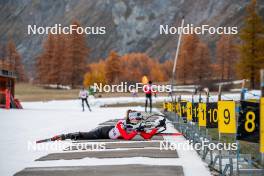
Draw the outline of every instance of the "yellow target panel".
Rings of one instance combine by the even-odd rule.
[[[233,101],[219,101],[218,104],[218,115],[217,113],[218,119],[218,129],[220,133],[236,134],[236,124],[235,107],[235,102]]]
[[[187,106],[186,104],[187,110],[187,119],[188,121],[192,121],[192,102],[187,102]]]
[[[206,126],[206,103],[199,103],[198,108],[199,109],[198,114],[198,122],[199,126],[207,127]]]

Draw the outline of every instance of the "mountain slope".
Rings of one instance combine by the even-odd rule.
[[[99,0],[95,1],[79,0],[47,0],[43,1],[39,0],[1,0],[0,3],[0,42],[5,43],[9,38],[13,38],[23,56],[23,61],[26,65],[27,70],[32,73],[33,66],[36,56],[41,50],[41,46],[45,35],[27,35],[27,25],[48,26],[52,26],[57,23],[67,27],[73,19],[79,20],[82,26],[106,26],[106,35],[87,35],[87,44],[93,50],[88,60],[93,61],[106,57],[110,50],[115,50],[122,54],[129,52],[146,52],[151,56],[163,60],[174,57],[175,48],[176,48],[177,35],[159,35],[159,25],[163,25],[180,26],[180,19],[184,14],[186,23],[195,25],[208,24],[212,26],[238,26],[239,28],[243,25],[242,20],[245,14],[245,6],[248,4],[249,0],[173,0],[137,0],[133,1],[125,0]],[[208,42],[213,49],[216,39],[220,36],[214,35],[205,35],[200,37]],[[264,16],[264,1],[258,3],[261,15]]]

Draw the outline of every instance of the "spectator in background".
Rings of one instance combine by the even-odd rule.
[[[82,88],[79,93],[79,97],[82,101],[82,105],[83,111],[85,110],[84,107],[84,102],[85,102],[90,112],[91,112],[91,109],[89,105],[88,100],[87,100],[89,95],[88,91],[83,88]]]
[[[132,89],[131,91],[132,97],[137,97],[138,95],[136,89]]]
[[[154,93],[156,97],[156,91],[154,91],[154,88],[152,86],[152,81],[149,81],[147,85],[144,86],[144,90],[146,97],[145,108],[145,112],[147,112],[148,101],[149,99],[150,109],[150,114],[152,111],[152,94]]]

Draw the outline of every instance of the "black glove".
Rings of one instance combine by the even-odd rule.
[[[128,124],[126,126],[127,129],[133,129],[133,126]]]
[[[166,124],[166,119],[164,117],[164,119],[159,121],[159,125],[155,126],[158,127],[164,127]]]
[[[144,128],[144,126],[140,126],[135,129],[140,132],[143,131],[144,131],[145,126]]]

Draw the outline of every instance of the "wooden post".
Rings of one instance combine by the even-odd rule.
[[[200,104],[202,100],[201,95],[201,90],[199,93],[199,102]]]
[[[181,28],[178,41],[177,46],[176,52],[175,55],[173,69],[172,76],[172,80],[174,80],[176,71],[176,67],[179,53],[181,41],[182,35],[182,31],[184,24],[184,18],[183,16],[181,23]]]
[[[209,88],[206,88],[204,89],[206,93],[206,103],[209,103],[209,99],[210,95],[209,92]]]
[[[246,80],[244,79],[242,83],[241,94],[240,100],[242,101],[245,100],[245,88]]]
[[[176,79],[175,77],[176,71],[176,67],[179,53],[181,41],[182,36],[182,32],[184,25],[184,18],[183,16],[181,23],[181,28],[178,41],[177,46],[176,52],[175,55],[173,68],[172,73],[172,79],[171,84],[172,88],[171,97],[173,102],[173,96],[174,84],[176,85],[176,80],[175,83],[174,83],[174,79]]]
[[[260,69],[262,70],[260,71],[261,73],[260,72],[261,77],[260,79],[261,83],[260,88],[261,86],[261,97],[264,97],[264,69]]]
[[[178,100],[179,104],[181,101],[181,95],[179,95]]]
[[[219,86],[218,95],[218,101],[221,101],[221,97],[222,89],[222,84],[220,82]]]

